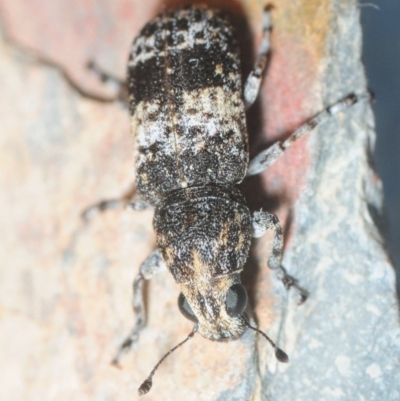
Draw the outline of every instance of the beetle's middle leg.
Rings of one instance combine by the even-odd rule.
[[[104,200],[96,203],[85,208],[81,214],[82,219],[86,222],[90,219],[95,215],[104,211],[114,209],[120,209],[126,207],[137,211],[153,209],[153,206],[142,200],[143,199],[136,198],[136,184],[132,184],[128,191],[123,195],[119,198]]]
[[[140,267],[139,273],[135,278],[133,284],[133,292],[132,305],[134,313],[134,326],[129,335],[121,345],[117,353],[111,363],[117,366],[122,355],[125,354],[138,339],[140,333],[146,325],[146,319],[143,289],[144,280],[149,280],[156,274],[167,269],[167,268],[158,250],[156,250],[150,254]]]
[[[307,292],[296,284],[296,280],[287,273],[281,263],[283,250],[283,232],[278,217],[273,214],[263,211],[258,212],[254,212],[252,220],[252,230],[253,228],[252,236],[255,238],[259,238],[263,236],[267,230],[272,229],[274,230],[274,235],[273,240],[272,251],[268,261],[269,267],[277,272],[278,277],[283,283],[287,290],[292,287],[295,288],[298,293],[300,303],[304,302],[307,297]]]
[[[258,174],[275,162],[284,152],[287,148],[300,138],[308,133],[321,124],[329,120],[333,116],[342,111],[361,101],[373,101],[373,94],[370,92],[365,92],[358,95],[353,93],[347,96],[341,100],[333,104],[322,111],[296,129],[285,141],[279,141],[275,143],[267,149],[259,153],[250,161],[246,175],[249,176]]]

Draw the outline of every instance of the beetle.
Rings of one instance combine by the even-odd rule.
[[[283,241],[282,229],[276,216],[265,211],[251,213],[242,194],[236,186],[247,176],[257,174],[269,166],[295,141],[331,116],[361,100],[370,99],[370,94],[351,94],[318,114],[300,127],[285,141],[276,143],[258,155],[249,163],[248,145],[245,112],[256,100],[270,49],[270,7],[264,10],[263,33],[254,67],[242,88],[239,49],[234,30],[227,17],[221,11],[203,6],[186,6],[161,14],[145,25],[134,41],[130,52],[127,84],[132,131],[136,141],[136,187],[141,199],[104,201],[88,208],[83,214],[86,219],[93,211],[105,210],[126,203],[134,210],[155,209],[153,223],[158,247],[142,264],[134,283],[133,308],[135,312],[135,326],[112,362],[117,365],[121,356],[138,338],[145,325],[145,315],[142,289],[144,280],[148,280],[160,271],[169,270],[180,287],[178,306],[182,314],[196,325],[186,339],[171,350],[162,358],[139,389],[140,396],[147,393],[152,385],[152,378],[157,368],[170,353],[187,341],[197,332],[210,340],[221,341],[238,339],[248,327],[263,335],[274,348],[277,359],[282,362],[288,362],[288,356],[261,331],[251,325],[246,310],[248,295],[239,277],[248,255],[252,237],[261,237],[269,228],[274,230],[272,252],[268,262],[269,267],[277,271],[286,288],[294,287],[299,293],[301,302],[305,300],[306,294],[285,271],[281,264]]]

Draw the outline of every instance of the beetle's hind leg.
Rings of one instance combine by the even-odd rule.
[[[103,70],[93,61],[88,61],[87,68],[91,71],[96,75],[97,75],[98,79],[106,85],[112,87],[116,94],[115,101],[119,102],[128,110],[128,89],[127,82],[120,79],[108,73]]]
[[[277,272],[277,276],[288,290],[292,287],[296,290],[299,304],[303,303],[307,297],[307,292],[297,284],[297,280],[288,275],[281,263],[283,250],[283,232],[278,217],[273,214],[263,211],[253,213],[252,223],[253,231],[252,236],[255,238],[259,238],[263,236],[267,230],[273,229],[274,233],[272,251],[268,261],[269,267]]]
[[[244,101],[246,110],[254,103],[259,93],[260,86],[262,81],[262,77],[267,65],[269,52],[270,52],[270,39],[271,29],[270,6],[268,6],[264,9],[263,20],[263,35],[260,43],[256,60],[255,64],[245,83],[244,88]]]
[[[156,274],[167,269],[165,264],[158,250],[156,250],[150,254],[140,267],[139,273],[135,278],[133,284],[133,292],[132,305],[134,313],[134,326],[129,335],[121,345],[117,353],[112,361],[113,364],[118,366],[120,358],[131,348],[132,344],[138,340],[139,334],[144,328],[146,324],[146,318],[143,289],[144,280],[149,280]]]
[[[46,56],[37,50],[14,40],[5,33],[5,42],[12,48],[21,53],[27,63],[56,69],[62,76],[71,88],[85,98],[103,103],[110,103],[117,102],[123,105],[124,108],[128,109],[127,83],[117,79],[100,71],[98,67],[92,62],[87,63],[87,68],[96,74],[102,82],[108,85],[112,84],[115,92],[115,96],[105,96],[92,92],[81,86],[74,80],[66,68],[61,64],[51,58]]]

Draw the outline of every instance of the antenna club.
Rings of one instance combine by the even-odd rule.
[[[152,386],[152,380],[153,379],[149,378],[142,383],[138,390],[139,397],[140,396],[142,396],[148,393],[150,390]]]
[[[275,357],[276,355],[277,360],[283,363],[287,363],[289,362],[289,358],[287,354],[282,350],[280,348],[276,348],[275,353]]]
[[[185,343],[192,338],[198,329],[198,325],[196,324],[193,329],[187,337],[187,338],[178,344],[165,354],[155,366],[154,368],[148,377],[141,385],[138,390],[139,397],[140,396],[142,396],[148,393],[152,387],[152,378],[158,368],[168,356]]]
[[[275,356],[277,360],[283,363],[287,363],[289,362],[289,358],[288,356],[284,351],[277,347],[275,343],[263,332],[257,328],[250,325],[248,321],[244,319],[247,326],[251,329],[262,335],[270,344],[274,349],[275,351]]]

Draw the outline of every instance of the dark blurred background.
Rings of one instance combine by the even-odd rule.
[[[383,182],[383,186],[390,239],[389,244],[389,250],[397,271],[397,284],[398,294],[400,294],[400,0],[383,0],[372,3],[360,3],[361,11],[361,19],[364,33],[363,46],[363,58],[370,87],[376,95],[376,101],[373,106],[375,114],[377,136],[375,156],[377,170]]]

